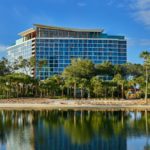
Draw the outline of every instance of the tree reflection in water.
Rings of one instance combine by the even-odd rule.
[[[77,149],[99,149],[106,150],[110,149],[121,150],[127,150],[127,139],[130,137],[138,137],[143,136],[147,139],[144,144],[143,149],[147,150],[150,148],[149,144],[149,136],[150,136],[148,127],[150,126],[150,113],[146,111],[140,112],[121,112],[116,111],[112,112],[100,111],[72,111],[74,110],[64,111],[54,110],[50,111],[44,110],[46,111],[0,111],[0,143],[5,144],[7,149],[15,150],[26,149],[32,150],[34,149],[38,150],[42,149],[46,150],[50,148],[53,149],[63,150],[70,149],[74,150]]]

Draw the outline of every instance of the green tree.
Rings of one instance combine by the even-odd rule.
[[[87,91],[88,91],[89,83],[90,85],[89,81],[85,78],[81,78],[79,82],[79,86],[81,93],[81,98],[85,97],[84,96],[85,89]]]
[[[9,63],[7,59],[3,57],[0,61],[0,75],[5,75],[10,73],[10,68]]]
[[[84,78],[88,80],[89,82],[94,73],[94,64],[89,60],[74,59],[70,62],[72,63],[67,67],[65,69],[63,73],[62,74],[62,75],[65,80],[65,82],[71,81],[73,81],[69,83],[73,83],[74,94],[74,98],[76,98],[76,93],[77,87],[79,83],[80,79]]]
[[[25,59],[21,56],[19,56],[18,59],[18,68],[22,70],[25,74],[28,74],[28,64],[29,66],[28,62],[29,63],[27,59]]]
[[[114,66],[109,62],[103,62],[102,64],[98,64],[95,66],[96,70],[96,75],[107,76],[105,75],[112,76],[113,76],[114,72]]]
[[[93,88],[93,92],[96,96],[97,97],[102,97],[103,95],[103,89],[102,80],[98,78],[100,77],[96,76],[91,79],[91,84]]]
[[[143,51],[140,55],[141,58],[144,58],[145,74],[145,85],[146,83],[145,92],[145,102],[148,103],[147,96],[148,98],[148,83],[149,75],[148,71],[150,70],[150,52],[146,51]]]
[[[133,77],[138,77],[142,75],[143,75],[143,71],[141,70],[143,70],[143,66],[141,64],[137,64],[127,63],[126,64],[122,64],[121,67],[123,71],[122,70],[123,74],[121,74],[128,78],[128,77],[132,77],[135,78]]]
[[[121,86],[121,97],[124,98],[124,89],[125,79],[120,75],[122,74],[116,74],[113,79],[113,81],[117,83],[117,84]]]

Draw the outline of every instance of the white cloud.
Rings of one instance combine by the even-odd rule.
[[[150,9],[150,0],[136,0],[132,2],[131,7],[134,9],[142,10],[145,9]]]
[[[145,25],[145,26],[150,28],[150,0],[120,0],[122,1],[114,0],[106,0],[107,5],[116,7],[121,8],[127,8],[127,10],[129,10],[131,14],[131,15],[135,20],[140,22],[141,23]]]
[[[76,4],[80,7],[85,7],[87,4],[84,2],[79,2]]]
[[[0,52],[6,52],[7,45],[6,47],[6,45],[0,44]]]
[[[132,4],[131,2],[130,7],[133,12],[133,17],[137,20],[143,23],[145,26],[150,27],[150,0],[136,0],[133,2],[132,0]]]

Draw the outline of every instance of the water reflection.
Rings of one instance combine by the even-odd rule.
[[[85,149],[92,150],[130,150],[150,150],[150,141],[149,139],[150,135],[149,131],[150,123],[150,112],[145,111],[141,112],[106,112],[96,111],[98,112],[90,111],[64,111],[55,110],[51,111],[0,111],[0,150],[46,150],[50,149],[55,150],[81,150]]]

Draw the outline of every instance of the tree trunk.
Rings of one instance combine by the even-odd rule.
[[[40,91],[40,96],[42,99],[42,91]]]
[[[74,98],[76,98],[76,83],[74,83]]]
[[[144,82],[146,82],[145,95],[145,102],[147,105],[148,101],[147,99],[148,89],[148,70],[146,65],[146,81]]]
[[[19,91],[17,86],[16,88],[16,96],[18,99],[19,95]]]
[[[46,92],[47,94],[47,98],[49,94],[47,93],[49,93],[47,88]]]
[[[53,96],[55,97],[56,96],[56,92],[54,90]]]
[[[88,98],[90,98],[90,91],[88,91]]]
[[[69,88],[67,88],[67,96],[69,96]]]
[[[114,86],[112,89],[112,100],[114,97]]]
[[[62,93],[61,94],[63,98],[64,95],[64,89],[62,87]]]
[[[107,88],[105,86],[105,100],[107,97]]]
[[[122,99],[124,99],[124,85],[122,83],[121,87],[122,95]]]
[[[9,97],[9,92],[7,90],[7,95],[6,93],[7,96],[7,100]]]
[[[81,88],[81,98],[83,98],[83,88]]]
[[[35,97],[39,96],[38,95],[38,90],[37,92],[38,87],[36,85],[35,90]]]

